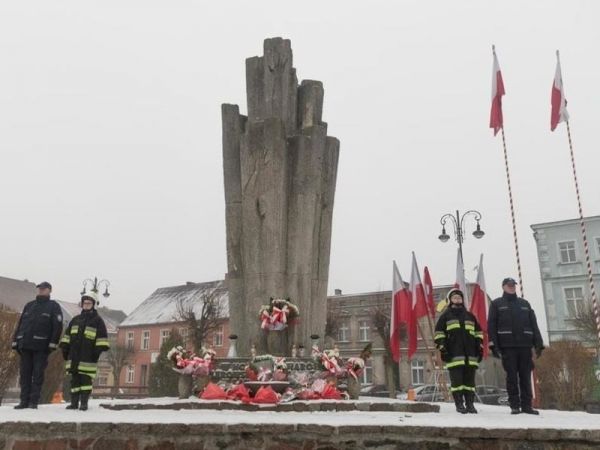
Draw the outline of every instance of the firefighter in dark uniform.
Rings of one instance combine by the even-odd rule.
[[[457,412],[464,413],[478,413],[474,406],[475,392],[475,374],[483,353],[483,333],[474,315],[467,311],[464,305],[464,293],[458,289],[451,289],[447,295],[448,306],[436,322],[434,340],[449,373],[451,382],[451,392],[455,402]]]
[[[102,352],[109,349],[109,345],[105,323],[95,309],[97,298],[94,292],[82,294],[81,301],[82,312],[71,320],[60,344],[66,364],[66,372],[71,375],[71,403],[66,409],[78,409],[84,411],[88,409],[88,401],[92,391],[93,380],[97,372],[97,362]]]
[[[23,310],[12,341],[11,348],[20,354],[20,402],[14,409],[32,408],[36,409],[39,401],[49,354],[57,348],[62,331],[62,311],[58,303],[50,299],[52,287],[49,282],[43,282],[37,285],[38,292],[35,300],[26,304]]]
[[[517,296],[515,279],[505,278],[502,283],[503,293],[502,297],[495,299],[491,304],[488,319],[489,344],[492,354],[497,358],[501,358],[503,367],[506,373],[506,385],[509,397],[509,402],[512,414],[524,413],[536,415],[540,413],[532,408],[532,397],[531,374],[533,369],[532,348],[535,349],[536,356],[540,357],[544,347],[534,311],[528,301]]]

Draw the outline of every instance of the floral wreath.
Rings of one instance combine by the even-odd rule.
[[[288,327],[288,325],[293,323],[300,315],[298,307],[288,299],[276,298],[271,297],[269,304],[261,306],[259,312],[259,319],[261,322],[261,327],[263,330],[274,331],[280,331]]]

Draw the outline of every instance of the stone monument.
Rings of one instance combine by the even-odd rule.
[[[241,115],[237,105],[222,104],[224,185],[225,189],[228,274],[225,279],[229,294],[230,329],[238,335],[238,352],[240,356],[249,356],[252,344],[260,354],[268,352],[266,333],[260,327],[258,316],[261,305],[269,303],[269,297],[288,298],[299,307],[300,318],[297,324],[286,329],[286,356],[290,355],[292,345],[310,347],[312,334],[323,336],[325,330],[327,293],[333,209],[340,141],[327,135],[327,124],[322,121],[324,91],[321,81],[304,80],[299,86],[293,63],[290,40],[273,38],[264,40],[264,56],[246,59],[247,116]]]

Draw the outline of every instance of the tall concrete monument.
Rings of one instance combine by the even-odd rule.
[[[247,116],[241,115],[237,105],[222,104],[224,183],[225,187],[228,271],[226,281],[229,294],[230,322],[231,331],[238,335],[238,353],[247,357],[253,344],[259,353],[268,351],[266,332],[261,330],[258,316],[261,305],[268,304],[270,297],[288,298],[299,307],[300,318],[297,324],[288,328],[284,353],[288,354],[292,345],[310,347],[312,334],[324,335],[333,209],[340,141],[327,135],[327,124],[322,121],[324,91],[321,81],[304,80],[299,86],[293,63],[290,40],[274,38],[264,40],[264,56],[246,59]]]

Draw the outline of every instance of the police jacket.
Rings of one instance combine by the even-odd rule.
[[[490,346],[496,346],[500,349],[504,348],[519,347],[530,347],[543,348],[543,341],[538,326],[535,314],[529,303],[515,294],[510,294],[504,293],[502,297],[495,299],[491,304],[488,317],[488,330]]]
[[[17,328],[13,337],[12,348],[20,350],[42,351],[53,350],[57,348],[62,331],[62,310],[58,303],[48,297],[37,296],[36,299],[26,304],[22,312]]]
[[[109,350],[109,345],[106,327],[104,322],[95,309],[83,312],[72,319],[69,324],[60,344],[66,363],[66,370],[70,373],[79,373],[94,377],[97,371],[97,362],[102,351]]]
[[[452,307],[448,307],[439,318],[436,324],[434,338],[436,345],[441,352],[442,358],[446,363],[445,367],[449,369],[460,366],[468,365],[473,367],[477,367],[481,358],[481,348],[483,337],[482,331],[474,315],[472,314],[463,307],[458,308]]]

